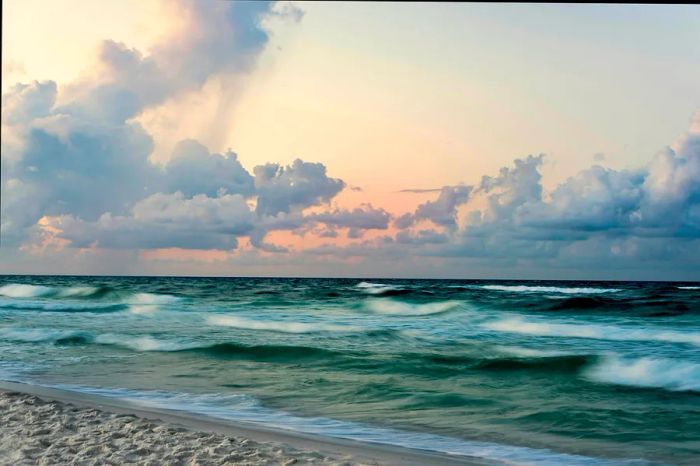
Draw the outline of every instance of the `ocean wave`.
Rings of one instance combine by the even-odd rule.
[[[118,346],[136,351],[151,352],[173,352],[199,348],[206,345],[191,342],[187,342],[172,340],[162,340],[154,338],[150,336],[130,336],[115,334],[102,334],[93,339],[97,344]]]
[[[613,288],[570,287],[538,286],[515,285],[484,285],[480,287],[486,290],[510,292],[533,293],[548,293],[571,294],[592,294],[613,293],[621,291],[621,289]]]
[[[12,298],[45,298],[49,297],[64,298],[81,298],[92,297],[105,293],[106,287],[81,286],[69,287],[65,288],[23,284],[8,284],[0,287],[0,295]]]
[[[652,341],[673,343],[690,344],[700,347],[700,332],[686,332],[668,329],[626,327],[614,325],[540,322],[527,321],[520,318],[509,318],[485,322],[480,325],[484,328],[495,331],[543,336],[569,337],[621,341]]]
[[[362,292],[372,295],[379,296],[379,295],[384,296],[408,294],[412,291],[401,287],[386,284],[365,282],[361,282],[355,286],[361,289]]]
[[[676,288],[683,290],[700,290],[700,286],[679,286]]]
[[[151,336],[132,336],[116,334],[102,334],[94,338],[94,343],[98,344],[115,346],[139,352],[190,352],[219,357],[224,357],[244,359],[267,360],[290,362],[302,359],[313,359],[333,357],[342,354],[338,352],[317,347],[292,345],[246,345],[234,342],[201,342],[177,340],[168,340],[158,339]]]
[[[5,327],[0,329],[0,339],[10,341],[32,343],[55,342],[64,339],[79,337],[84,337],[83,332],[75,331],[37,328],[33,329],[21,328]]]
[[[437,314],[457,309],[463,305],[463,302],[454,300],[448,301],[432,302],[419,304],[403,302],[386,299],[370,299],[365,302],[365,308],[372,312],[388,315],[407,316],[417,316]]]
[[[242,317],[232,316],[209,316],[206,321],[212,325],[223,326],[249,330],[258,330],[279,332],[286,333],[306,333],[329,332],[355,332],[363,329],[358,327],[320,323],[293,322],[279,321],[263,321],[248,319]]]
[[[176,296],[165,294],[143,293],[136,293],[127,299],[126,301],[129,306],[129,312],[136,314],[151,314],[159,310],[161,305],[173,304],[182,301],[182,298]]]
[[[583,367],[591,363],[597,357],[590,355],[570,355],[543,356],[539,355],[535,356],[521,356],[509,358],[485,358],[473,366],[474,369],[498,371],[537,370],[551,372],[576,372]]]
[[[639,358],[627,358],[619,356],[606,356],[597,364],[589,368],[585,373],[585,377],[596,382],[640,387],[661,388],[673,391],[700,391],[700,364],[686,361],[645,357]]]
[[[139,293],[121,295],[108,287],[90,286],[56,287],[22,284],[10,284],[0,287],[0,295],[10,298],[22,299],[22,301],[0,303],[0,307],[8,309],[44,310],[51,311],[94,311],[117,310],[124,309],[127,304],[133,313],[148,313],[157,310],[158,306],[180,302],[181,298],[169,294]],[[51,303],[44,301],[48,298],[55,299],[68,299],[77,300],[85,298],[102,298],[108,295],[119,302],[105,304]],[[28,298],[41,298],[38,302],[29,300],[23,301]]]
[[[95,303],[83,304],[79,303],[33,302],[29,301],[25,302],[19,301],[17,302],[0,302],[0,309],[31,310],[53,312],[92,312],[96,313],[105,312],[114,312],[123,310],[127,308],[126,304],[116,303]]]
[[[554,350],[548,350],[536,349],[514,346],[496,346],[495,349],[506,354],[523,357],[532,358],[540,357],[544,358],[548,357],[565,356],[571,354],[566,352]]]

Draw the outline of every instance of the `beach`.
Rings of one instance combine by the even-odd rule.
[[[100,453],[128,463],[134,450],[142,451],[144,458],[175,458],[175,447],[193,463],[225,463],[228,454],[250,464],[281,464],[292,459],[309,464],[449,464],[564,465],[695,464],[699,453],[700,333],[700,287],[695,283],[421,280],[0,276],[0,382],[0,387],[85,408],[149,419],[138,429],[140,445],[112,441],[112,432],[129,439],[135,431],[121,419],[102,418],[96,425],[110,425],[107,432],[92,431],[88,414],[83,435],[86,458],[98,443],[124,449]],[[54,428],[57,419],[16,415],[14,431],[4,434],[15,455],[26,449],[28,461],[36,464],[42,441],[58,445],[67,456],[69,432]],[[146,425],[186,428],[186,433],[167,435]],[[217,437],[198,437],[191,432],[249,440],[246,444]],[[31,432],[21,421],[33,417],[38,421]],[[29,414],[31,405],[11,402]],[[58,433],[28,435],[44,428]]]
[[[0,388],[0,465],[51,465],[64,464],[87,465],[107,464],[118,465],[289,465],[296,464],[346,466],[404,464],[409,465],[432,464],[441,465],[478,464],[426,453],[310,437],[252,427],[238,426],[210,419],[160,410],[150,410],[92,396],[85,396],[63,391],[3,382]]]

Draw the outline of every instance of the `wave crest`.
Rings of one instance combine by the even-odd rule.
[[[543,336],[568,337],[621,341],[654,341],[672,343],[691,344],[700,347],[700,332],[685,332],[668,329],[640,328],[625,327],[614,325],[590,324],[558,323],[533,322],[518,318],[508,318],[500,320],[485,322],[480,325],[484,328],[495,331]]]
[[[571,294],[592,294],[615,293],[621,291],[621,289],[613,288],[570,287],[538,286],[516,285],[484,285],[480,287],[486,290],[510,292],[525,293],[548,293]]]
[[[213,325],[230,327],[249,330],[258,330],[279,332],[286,333],[306,333],[329,332],[354,332],[362,329],[357,327],[319,323],[294,322],[276,321],[263,321],[248,319],[242,317],[232,316],[211,316],[207,318],[207,322]]]
[[[23,284],[8,284],[0,287],[0,295],[12,298],[44,298],[48,297],[65,298],[81,298],[92,297],[105,293],[106,287],[83,286],[69,287],[65,288]]]
[[[644,357],[635,359],[616,356],[606,356],[598,363],[587,370],[585,374],[586,378],[598,382],[630,386],[657,388],[661,388],[674,391],[691,391],[700,392],[700,364],[687,361]]]
[[[464,302],[454,300],[448,301],[432,302],[421,304],[416,304],[386,299],[370,299],[365,302],[366,309],[379,314],[403,316],[417,316],[437,314],[442,313],[459,308]]]

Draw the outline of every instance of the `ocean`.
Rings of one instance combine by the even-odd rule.
[[[0,379],[103,395],[143,404],[313,434],[401,446],[481,458],[496,464],[700,464],[700,285],[696,283],[544,281],[130,277],[0,276]]]

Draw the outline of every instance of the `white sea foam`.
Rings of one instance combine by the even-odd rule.
[[[488,329],[503,332],[544,336],[569,337],[621,341],[653,341],[688,344],[700,346],[700,332],[688,332],[669,329],[653,328],[642,328],[613,325],[593,324],[581,324],[557,322],[541,322],[529,321],[519,318],[509,318],[485,322],[479,325]]]
[[[594,294],[613,293],[621,291],[621,289],[613,288],[602,288],[580,287],[563,287],[541,286],[537,286],[515,285],[511,286],[507,285],[484,285],[480,287],[487,290],[511,292],[536,293],[549,293],[572,294]]]
[[[700,286],[679,286],[678,289],[685,290],[700,290]]]
[[[662,388],[675,391],[700,391],[700,364],[687,361],[644,357],[640,358],[626,358],[618,356],[606,356],[598,363],[586,371],[585,377],[593,381],[614,384],[643,387]]]
[[[148,314],[153,313],[159,310],[161,305],[173,304],[181,301],[181,298],[172,295],[147,293],[136,293],[127,300],[129,307],[129,311],[136,314]]]
[[[365,307],[372,312],[389,315],[418,316],[425,315],[438,314],[459,308],[463,303],[459,301],[452,300],[448,301],[432,302],[421,304],[409,303],[386,299],[370,299],[365,302]]]
[[[378,283],[361,282],[355,286],[361,289],[365,293],[373,295],[378,295],[394,290],[399,290],[402,288],[391,285]]]
[[[40,298],[47,297],[70,298],[88,297],[98,292],[101,288],[97,287],[85,286],[78,286],[65,288],[23,284],[10,284],[0,287],[0,295],[13,298]]]
[[[248,319],[236,316],[209,316],[206,321],[211,325],[231,327],[250,330],[259,330],[289,333],[305,333],[328,332],[354,332],[362,329],[351,326],[320,323],[294,322],[282,321],[264,321]]]
[[[55,341],[63,338],[67,338],[78,335],[80,333],[73,331],[38,328],[32,329],[6,327],[4,328],[0,328],[0,339],[4,340],[34,343]]]
[[[48,296],[55,293],[55,288],[43,286],[20,284],[8,284],[0,287],[0,295],[13,298],[22,298],[41,297]]]
[[[202,346],[201,344],[180,342],[181,341],[163,340],[157,339],[150,336],[131,336],[115,334],[103,334],[97,336],[94,341],[99,344],[119,346],[138,351],[144,351],[148,352],[155,351],[176,351],[197,348]]]

